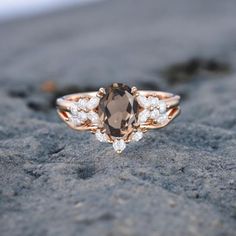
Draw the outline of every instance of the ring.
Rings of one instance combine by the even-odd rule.
[[[165,92],[159,91],[149,91],[139,90],[135,87],[130,88],[126,85],[119,83],[113,83],[111,86],[105,89],[101,88],[96,92],[91,92],[79,93],[67,95],[57,99],[57,111],[61,119],[70,127],[75,130],[82,131],[88,130],[92,132],[100,142],[112,143],[116,153],[121,153],[125,148],[127,143],[139,141],[142,138],[144,133],[150,129],[156,129],[161,128],[169,124],[180,112],[179,104],[180,96]]]

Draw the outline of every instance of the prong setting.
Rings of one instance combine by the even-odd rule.
[[[106,92],[104,88],[102,87],[101,87],[98,92],[97,95],[97,97],[102,98],[105,94],[106,96]]]
[[[133,86],[131,89],[131,93],[135,96],[137,93],[138,92],[137,87]]]

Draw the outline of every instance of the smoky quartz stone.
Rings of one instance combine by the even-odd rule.
[[[106,93],[101,99],[98,107],[98,111],[102,126],[105,130],[105,133],[113,137],[126,137],[134,130],[134,125],[137,121],[138,113],[138,104],[135,96],[131,92],[131,88],[126,85],[119,83],[114,83],[109,87],[105,89]]]

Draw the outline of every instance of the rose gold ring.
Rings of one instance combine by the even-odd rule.
[[[135,87],[130,88],[126,85],[118,83],[114,83],[106,89],[100,88],[97,92],[79,93],[68,95],[57,99],[57,111],[62,120],[72,129],[80,131],[87,130],[92,132],[100,142],[112,143],[114,148],[117,153],[121,153],[125,148],[127,143],[140,140],[145,132],[150,129],[156,129],[161,128],[169,124],[180,112],[179,104],[180,96],[165,92],[159,91],[145,91],[139,90]]]

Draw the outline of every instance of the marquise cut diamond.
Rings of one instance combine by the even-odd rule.
[[[70,107],[70,111],[72,115],[73,116],[77,116],[78,112],[78,107],[77,103],[73,103]]]
[[[166,103],[164,101],[160,101],[159,104],[159,109],[160,113],[165,113],[166,111]]]
[[[137,97],[137,101],[141,107],[146,108],[148,108],[150,106],[149,101],[145,96],[140,95]]]
[[[156,121],[158,120],[156,119],[158,119],[160,114],[158,109],[155,109],[151,111],[150,118]]]
[[[158,123],[163,124],[167,122],[168,120],[168,115],[165,113],[162,114],[161,113],[157,120]]]
[[[146,109],[149,108],[154,107],[152,108],[157,107],[159,106],[159,98],[157,97],[151,96],[147,97],[140,95],[137,98],[137,100],[140,106]]]
[[[140,124],[144,123],[149,119],[150,115],[150,111],[145,109],[146,110],[144,110],[141,112],[140,112],[138,120]]]
[[[70,118],[70,122],[74,125],[76,126],[80,126],[82,123],[83,122],[79,119],[78,118],[78,117],[71,116]]]
[[[79,99],[78,103],[76,104],[78,104],[78,108],[81,110],[86,110],[88,100],[86,99]]]
[[[86,121],[88,117],[86,112],[81,111],[79,112],[78,113],[77,118],[81,120],[82,122]]]
[[[97,113],[93,111],[90,111],[88,114],[88,119],[94,124],[99,124],[99,117]]]
[[[134,133],[132,137],[132,140],[137,142],[138,141],[142,139],[143,137],[143,133],[140,131],[138,131]]]
[[[95,134],[96,138],[101,142],[107,142],[108,139],[107,138],[106,134],[104,133],[99,132],[101,131],[97,131]]]
[[[100,99],[97,97],[93,97],[88,101],[87,106],[88,110],[92,110],[96,108],[99,104]]]

